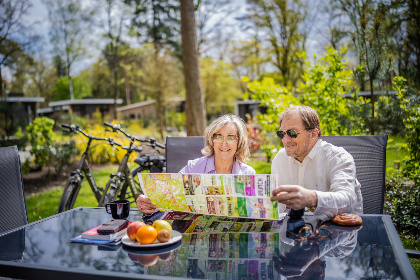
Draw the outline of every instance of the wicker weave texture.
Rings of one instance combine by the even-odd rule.
[[[24,194],[20,160],[18,150],[16,146],[9,147],[1,147],[0,150],[0,233],[24,225],[28,223],[28,219],[25,199]]]

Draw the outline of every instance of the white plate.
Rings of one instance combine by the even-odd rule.
[[[131,241],[128,236],[126,233],[122,239],[122,243],[127,246],[139,248],[151,248],[163,246],[167,246],[173,244],[177,242],[182,239],[182,235],[179,231],[173,230],[171,234],[171,237],[169,241],[162,243],[161,243],[156,239],[154,243],[150,244],[141,244],[136,241]]]

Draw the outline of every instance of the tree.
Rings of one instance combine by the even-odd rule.
[[[386,31],[387,35],[391,37],[390,46],[395,56],[397,66],[398,74],[413,81],[412,85],[420,86],[420,2],[416,0],[393,0],[385,3],[388,3],[385,7],[388,16],[386,18],[387,22]]]
[[[197,29],[197,41],[199,57],[206,53],[211,49],[218,47],[218,49],[222,49],[220,42],[227,38],[230,41],[232,33],[227,32],[228,26],[226,19],[227,17],[232,16],[233,10],[235,8],[232,4],[232,0],[201,0],[195,12],[195,16]],[[223,52],[221,50],[221,56]],[[223,38],[224,36],[228,37]]]
[[[64,0],[60,1],[50,0],[42,0],[47,7],[49,20],[51,24],[50,32],[50,40],[54,47],[54,53],[59,56],[64,58],[66,72],[68,80],[70,99],[74,99],[74,94],[71,71],[73,63],[83,57],[86,53],[85,45],[87,35],[90,34],[90,27],[89,23],[93,15],[93,11],[83,8],[80,0]]]
[[[147,44],[145,50],[141,71],[142,79],[142,89],[147,98],[156,100],[156,103],[162,104],[156,108],[160,135],[163,140],[164,137],[165,119],[166,109],[171,98],[179,95],[182,90],[182,73],[179,59],[175,57],[172,52],[168,50],[155,58],[154,51],[150,44]]]
[[[243,76],[247,77],[252,81],[257,79],[264,74],[264,65],[266,62],[265,56],[265,52],[261,44],[258,40],[258,36],[255,36],[255,40],[245,41],[238,41],[233,43],[233,47],[228,54],[233,68],[233,72],[239,81]],[[243,93],[247,90],[243,88]]]
[[[139,41],[143,44],[151,43],[154,48],[153,56],[155,60],[153,65],[158,65],[159,57],[169,49],[171,50],[173,54],[179,58],[181,57],[179,50],[179,2],[175,0],[155,0],[151,1],[145,0],[125,0],[126,3],[134,7],[134,16],[132,20],[131,33],[136,35]],[[157,91],[153,94],[156,98],[156,108],[157,112],[163,112],[166,101],[165,88],[158,86],[154,88]],[[163,85],[166,73],[159,71],[156,73],[157,85]],[[158,122],[162,137],[164,128],[164,119],[162,113],[158,113]]]
[[[243,94],[240,89],[237,79],[233,74],[231,65],[229,63],[222,61],[214,61],[212,58],[208,57],[200,60],[200,69],[207,114],[211,114],[214,116],[221,113],[234,113],[233,105],[236,100],[241,99]]]
[[[4,87],[2,69],[5,66],[10,66],[15,62],[19,55],[23,53],[31,44],[35,44],[38,37],[29,35],[31,31],[29,27],[23,23],[23,19],[31,5],[27,0],[2,0],[0,3],[0,98],[3,97],[5,92]]]
[[[328,46],[325,54],[321,57],[315,57],[315,62],[311,64],[308,63],[308,69],[303,76],[304,83],[301,84],[298,90],[300,92],[299,99],[302,105],[312,106],[316,109],[321,121],[322,131],[323,135],[352,135],[360,133],[360,119],[355,120],[352,101],[344,97],[344,93],[348,92],[353,81],[352,72],[347,69],[348,61],[343,58],[347,50],[346,48],[336,50]],[[357,121],[357,128],[353,123]],[[361,103],[358,98],[355,102]]]
[[[392,57],[387,48],[387,39],[384,33],[383,24],[384,12],[382,4],[377,3],[373,0],[354,1],[350,0],[339,0],[341,4],[341,8],[348,14],[355,29],[353,36],[353,41],[360,63],[355,72],[356,76],[363,80],[366,79],[369,81],[371,96],[371,109],[370,132],[373,136],[375,133],[375,106],[374,83],[385,78],[391,68],[392,62]]]
[[[114,96],[115,102],[120,98],[119,75],[121,69],[120,65],[123,60],[122,51],[122,45],[124,45],[122,38],[126,27],[127,29],[129,25],[129,20],[132,15],[128,5],[124,5],[122,1],[112,0],[97,0],[99,4],[104,10],[106,15],[101,22],[100,26],[106,26],[106,30],[104,36],[108,42],[103,52],[103,55],[107,62],[113,78]],[[127,104],[130,104],[130,99],[126,96]],[[116,109],[114,112],[114,118],[117,118]]]
[[[184,74],[186,94],[186,111],[187,133],[188,136],[196,136],[203,135],[206,124],[206,110],[204,104],[204,98],[202,88],[199,65],[197,43],[195,18],[194,15],[194,5],[193,0],[180,0],[181,14],[182,53],[184,70]]]
[[[345,41],[350,38],[351,31],[348,27],[350,23],[346,14],[343,14],[343,12],[340,8],[336,0],[330,0],[325,2],[320,14],[319,20],[322,24],[318,25],[318,33],[323,37],[326,42],[326,44],[337,50],[348,42]]]
[[[269,52],[270,56],[270,61],[279,72],[280,76],[279,79],[282,84],[296,86],[303,72],[302,63],[297,55],[304,50],[304,35],[299,28],[299,23],[305,20],[305,5],[299,0],[280,0],[276,1],[272,0],[248,0],[254,5],[253,12],[250,16],[257,26],[263,30],[266,38],[262,40],[270,46]]]

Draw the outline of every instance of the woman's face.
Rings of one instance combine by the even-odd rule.
[[[219,136],[220,140],[222,135],[224,141],[220,142],[216,140],[213,140],[215,157],[217,159],[228,160],[228,161],[232,160],[237,150],[239,140],[238,135],[238,131],[235,124],[229,123],[213,135],[213,139],[217,139],[216,138],[215,135]],[[234,140],[231,139],[234,138]]]

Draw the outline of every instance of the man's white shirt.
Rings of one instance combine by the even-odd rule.
[[[287,155],[283,147],[273,159],[271,167],[271,173],[277,175],[278,181],[278,185],[298,185],[311,190],[315,190],[318,198],[318,203],[314,215],[323,220],[328,220],[341,213],[348,213],[363,214],[363,202],[360,185],[356,178],[356,168],[353,158],[344,148],[335,146],[319,139],[308,155],[305,158],[302,163]]]

